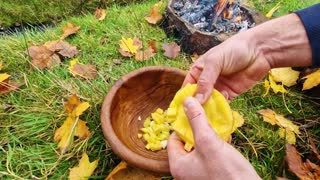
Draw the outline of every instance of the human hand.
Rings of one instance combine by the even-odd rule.
[[[195,148],[190,152],[186,152],[184,149],[184,144],[178,136],[174,133],[170,136],[167,149],[168,153],[170,170],[175,179],[189,180],[196,179],[194,180],[223,179],[260,179],[251,164],[233,147],[219,138],[209,124],[204,111],[199,102],[195,98],[189,97],[184,101],[185,109],[187,115],[193,132],[195,143]]]
[[[233,99],[250,88],[263,78],[267,74],[271,67],[267,60],[264,57],[257,54],[257,50],[250,44],[250,40],[246,34],[239,36],[234,36],[218,46],[216,46],[205,53],[193,64],[184,81],[183,86],[189,83],[197,83],[198,87],[196,97],[202,105],[211,95],[213,88],[217,89],[219,91],[229,100]]]
[[[213,87],[220,91],[229,101],[240,94],[245,92],[263,78],[271,68],[281,67],[310,66],[312,63],[312,52],[306,32],[300,18],[295,14],[290,14],[285,16],[268,21],[244,32],[238,33],[221,44],[211,49],[198,59],[191,68],[184,81],[183,86],[189,83],[197,83],[198,87],[196,97],[202,105],[210,96],[213,88]]]

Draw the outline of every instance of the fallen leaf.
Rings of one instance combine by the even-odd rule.
[[[178,45],[174,42],[170,43],[167,43],[163,44],[163,46],[162,47],[165,52],[164,53],[165,56],[171,59],[173,59],[177,57],[178,56],[181,49],[179,45]]]
[[[150,10],[149,15],[146,17],[144,18],[151,24],[155,24],[159,22],[162,18],[162,16],[159,11],[159,5],[157,2]]]
[[[284,1],[282,0],[280,1],[271,9],[269,11],[266,15],[267,18],[271,18],[273,16],[274,12],[278,10],[281,6],[281,3]]]
[[[48,49],[44,46],[32,46],[25,51],[25,53],[29,55],[32,59],[31,63],[36,67],[40,69],[43,69],[47,67],[49,68],[59,64],[61,63],[61,60],[59,56],[52,51]]]
[[[199,56],[195,51],[191,57],[193,63],[194,62],[199,58]]]
[[[283,130],[279,130],[279,135],[282,137],[286,137],[288,141],[289,139],[290,141],[290,143],[295,142],[295,138],[291,137],[295,134],[298,135],[300,134],[299,128],[300,127],[294,124],[289,120],[282,115],[280,115],[273,111],[269,109],[262,109],[257,112],[262,115],[264,121],[269,123],[273,125],[277,125],[281,128],[288,132],[285,132],[284,134]],[[293,135],[291,132],[295,133]]]
[[[104,20],[106,16],[106,11],[103,9],[98,9],[100,8],[96,9],[95,14],[95,18],[99,20],[100,21]]]
[[[304,83],[303,84],[303,89],[301,90],[307,90],[317,86],[320,84],[320,69],[318,70],[317,71],[310,74],[302,78],[302,79],[306,79]]]
[[[69,97],[68,102],[65,104],[65,108],[68,116],[67,117],[62,126],[55,131],[54,137],[54,141],[57,142],[61,152],[63,153],[68,150],[73,141],[74,136],[76,136],[80,139],[85,139],[91,135],[91,134],[88,127],[86,126],[86,122],[83,121],[79,119],[79,117],[85,110],[89,108],[89,103],[85,102],[81,102],[78,96],[76,95],[72,95],[74,96]]]
[[[68,68],[70,72],[73,76],[78,76],[82,77],[86,79],[95,79],[97,73],[96,66],[92,65],[87,65],[80,63],[79,63],[78,59],[75,59],[70,61],[70,67]]]
[[[155,55],[156,54],[152,52],[155,50],[151,49],[153,48],[149,46],[146,50],[142,51],[138,51],[135,55],[135,60],[137,61],[141,61],[139,62],[149,59]]]
[[[316,169],[320,167],[319,166],[309,162],[305,163],[303,162],[301,157],[296,149],[293,145],[287,144],[286,147],[286,160],[288,164],[289,168],[289,170],[295,174],[295,175],[301,179],[318,179],[320,174],[319,175],[319,171],[315,171],[314,173],[314,170],[318,170]],[[307,165],[310,166],[314,166],[309,168],[308,168]]]
[[[89,179],[90,175],[91,176],[98,165],[98,160],[96,160],[90,163],[88,156],[86,153],[83,153],[82,157],[79,162],[79,165],[70,169],[69,179],[72,180],[84,180]]]
[[[279,136],[282,138],[286,138],[286,142],[290,144],[294,144],[296,143],[296,139],[295,134],[293,131],[282,128],[281,127],[278,131]]]
[[[80,29],[80,27],[76,26],[73,24],[69,22],[67,22],[67,26],[66,27],[62,27],[63,33],[61,37],[61,39],[64,39],[69,36],[73,34],[76,34]]]
[[[140,179],[149,180],[160,180],[161,178],[160,176],[153,173],[152,172],[137,168],[129,166],[126,162],[122,161],[111,171],[111,172],[106,178],[105,180],[125,180],[123,179],[130,180],[142,180]]]
[[[272,89],[275,94],[277,94],[279,92],[283,93],[287,93],[287,91],[283,86],[282,84],[278,84],[274,81],[273,76],[272,77],[269,73],[269,80],[270,81],[266,80],[265,79],[264,86],[266,90],[266,94],[265,92],[264,96],[268,94],[270,88]]]
[[[153,49],[153,53],[157,53],[158,51],[158,50],[156,46],[156,42],[157,41],[153,40],[148,42],[148,46],[149,46]]]
[[[122,39],[119,44],[120,46],[119,52],[124,56],[129,57],[133,56],[133,55],[138,52],[136,51],[142,47],[142,42],[140,46],[140,43],[137,38],[133,38],[136,39],[135,41],[131,38],[124,39],[126,38],[122,37]]]
[[[320,156],[316,147],[313,140],[310,138],[309,139],[310,145],[314,155],[317,159],[319,162],[320,160]]]
[[[298,71],[293,70],[291,67],[285,67],[283,68],[275,68],[270,70],[270,74],[276,82],[280,82],[284,85],[288,87],[290,87],[296,84],[299,77],[300,72]]]
[[[61,55],[61,56],[71,58],[78,54],[78,51],[76,46],[73,46],[71,45],[67,42],[60,40],[56,41],[49,41],[44,44],[44,46],[48,49],[53,52],[55,52]]]
[[[1,73],[0,76],[0,94],[5,94],[9,92],[13,91],[17,89],[21,86],[21,84],[15,83],[13,83],[9,81],[10,75],[6,73]]]

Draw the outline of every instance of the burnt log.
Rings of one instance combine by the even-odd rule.
[[[178,39],[178,43],[182,48],[184,52],[191,54],[193,53],[202,54],[211,48],[219,44],[227,39],[237,33],[224,33],[214,34],[209,32],[201,31],[197,29],[191,24],[176,14],[173,5],[176,3],[183,3],[183,0],[170,0],[166,8],[165,15],[165,21],[164,26],[165,32],[169,35],[174,35]],[[243,4],[240,5],[241,10],[248,14],[248,16],[256,25],[267,21],[267,18],[262,14],[253,8]]]

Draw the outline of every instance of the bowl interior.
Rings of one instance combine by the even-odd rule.
[[[109,111],[109,118],[105,121],[109,120],[115,135],[114,137],[107,134],[111,132],[104,132],[113,150],[122,158],[128,161],[132,164],[139,167],[155,171],[167,171],[169,170],[167,165],[166,170],[159,170],[156,168],[163,168],[165,166],[148,167],[147,163],[143,164],[139,164],[139,158],[150,160],[154,163],[158,162],[167,164],[168,158],[166,150],[162,150],[154,152],[145,149],[146,142],[142,139],[137,138],[138,133],[143,133],[139,131],[143,126],[144,120],[153,112],[158,108],[166,109],[172,100],[176,92],[180,89],[185,76],[185,72],[175,68],[161,67],[150,67],[137,70],[126,75],[116,82],[116,83],[109,92],[106,98],[111,98],[110,104],[102,108]],[[129,149],[131,153],[124,153],[124,149]],[[131,151],[136,155],[132,157],[126,157],[128,156],[132,156]],[[113,140],[117,137],[117,141]],[[152,166],[151,162],[148,166]]]

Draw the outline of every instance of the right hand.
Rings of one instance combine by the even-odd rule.
[[[254,85],[259,81],[267,74],[271,67],[267,60],[259,54],[255,46],[251,42],[249,37],[250,30],[239,34],[232,37],[223,43],[211,49],[204,54],[193,64],[184,81],[183,86],[189,83],[197,83],[198,87],[196,97],[202,105],[211,95],[213,87],[219,91],[229,100],[230,100],[243,93]]]

